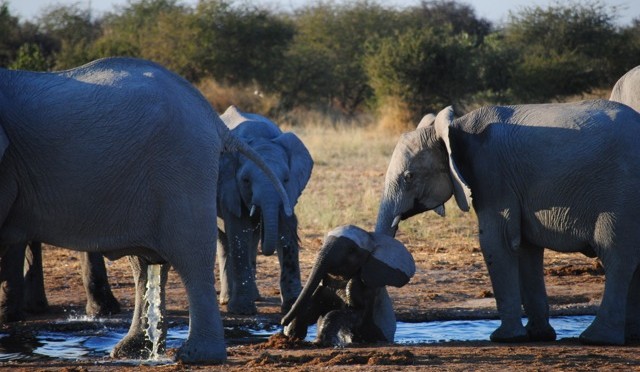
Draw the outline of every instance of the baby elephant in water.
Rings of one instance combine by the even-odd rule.
[[[406,284],[415,273],[415,264],[412,256],[402,243],[386,235],[371,233],[352,225],[346,225],[335,229],[329,232],[317,257],[311,273],[300,295],[288,313],[282,319],[285,335],[300,338],[306,337],[308,326],[317,322],[317,334],[316,343],[327,346],[332,345],[341,346],[355,342],[393,342],[396,326],[396,320],[391,301],[385,287],[389,285],[400,287]]]

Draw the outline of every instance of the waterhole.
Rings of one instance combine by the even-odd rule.
[[[34,332],[0,333],[0,362],[15,360],[36,360],[59,359],[84,360],[89,359],[108,360],[110,351],[127,332],[127,326],[103,323],[93,320],[67,320],[51,324],[44,330]],[[438,321],[419,323],[398,322],[394,341],[399,344],[408,344],[488,340],[490,334],[499,324],[499,320],[462,320],[458,321]],[[264,324],[249,328],[225,328],[225,336],[228,345],[263,342],[274,333],[280,332],[281,327]],[[593,321],[594,316],[567,316],[551,318],[551,323],[556,331],[558,339],[576,337]],[[174,326],[170,325],[167,338],[167,348],[177,348],[184,342],[188,333],[188,325]],[[310,326],[307,339],[312,342],[316,335],[316,326]]]

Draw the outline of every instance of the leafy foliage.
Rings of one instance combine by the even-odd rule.
[[[203,72],[226,84],[246,85],[254,83],[266,90],[273,90],[276,77],[284,62],[284,56],[289,43],[293,37],[294,31],[293,26],[287,21],[262,9],[245,5],[238,7],[232,7],[230,3],[223,0],[202,0],[198,5],[195,16],[195,25],[200,46],[196,55]]]
[[[45,71],[49,68],[47,62],[39,46],[33,43],[25,43],[18,49],[16,58],[9,66],[10,69],[15,69],[35,71]]]
[[[544,102],[555,98],[582,93],[609,83],[621,72],[611,68],[612,62],[611,57],[624,48],[613,24],[613,14],[607,12],[603,5],[596,3],[587,3],[581,6],[571,3],[543,8],[539,7],[525,8],[521,13],[511,16],[511,20],[504,31],[504,42],[519,56],[509,86],[517,98],[526,102]]]
[[[319,0],[290,12],[280,12],[234,0],[202,0],[193,8],[176,0],[129,0],[125,5],[97,19],[79,5],[49,7],[35,22],[24,22],[10,13],[8,0],[0,0],[0,66],[38,70],[70,68],[100,57],[129,56],[151,59],[215,92],[216,107],[244,96],[255,106],[284,113],[311,108],[353,117],[362,112],[390,113],[403,122],[413,122],[427,111],[436,111],[447,105],[456,104],[463,108],[481,104],[539,102],[564,99],[596,89],[609,89],[622,74],[640,63],[640,17],[627,26],[615,25],[618,8],[605,6],[598,0],[577,0],[573,2],[559,2],[547,7],[531,6],[520,9],[498,27],[477,16],[472,6],[453,0],[431,0],[406,8],[387,6],[377,0],[362,0],[339,2]]]
[[[399,36],[383,39],[376,53],[372,53],[367,61],[368,72],[377,97],[382,100],[389,98],[398,98],[407,105],[408,109],[415,114],[414,120],[429,112],[436,112],[442,108],[463,98],[475,90],[474,84],[477,79],[477,72],[473,58],[474,48],[470,38],[464,33],[454,34],[450,28],[437,29],[433,28],[410,29]]]

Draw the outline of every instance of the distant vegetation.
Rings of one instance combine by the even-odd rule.
[[[60,70],[77,66],[94,59],[109,56],[132,56],[155,60],[198,85],[219,111],[236,102],[246,109],[284,118],[300,117],[291,113],[317,111],[348,118],[373,115],[401,126],[416,121],[424,114],[454,103],[462,111],[482,104],[545,102],[588,93],[598,89],[610,89],[619,76],[640,63],[640,15],[627,25],[617,26],[616,18],[620,10],[595,1],[558,2],[547,8],[531,6],[510,14],[504,24],[494,24],[477,16],[472,6],[456,1],[424,1],[418,6],[407,8],[390,7],[379,2],[366,0],[341,3],[319,1],[287,13],[254,6],[245,1],[201,0],[195,8],[183,5],[178,0],[129,0],[127,5],[97,18],[79,5],[50,7],[33,22],[20,19],[9,13],[9,0],[0,0],[0,67],[34,70]]]

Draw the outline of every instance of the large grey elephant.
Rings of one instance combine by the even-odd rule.
[[[611,93],[610,100],[620,102],[625,104],[640,112],[640,66],[637,66],[629,71],[618,80],[614,86]]]
[[[492,282],[501,324],[491,335],[491,340],[509,342],[555,339],[555,333],[547,320],[549,312],[543,273],[543,247],[566,252],[581,252],[600,257],[605,268],[606,283],[602,302],[594,321],[579,337],[584,343],[623,344],[625,340],[640,335],[640,286],[640,247],[636,244],[640,239],[640,198],[636,195],[640,181],[640,114],[622,104],[604,100],[561,104],[547,104],[481,108],[454,120],[452,108],[443,109],[436,117],[426,116],[416,130],[403,135],[396,146],[388,168],[376,226],[376,232],[394,235],[400,221],[427,210],[444,211],[443,204],[453,195],[460,209],[468,211],[472,200],[479,224],[479,240]],[[525,328],[521,322],[522,304],[529,320]]]
[[[0,70],[0,243],[3,252],[13,245],[33,240],[81,251],[100,252],[112,260],[127,255],[138,255],[147,263],[168,263],[177,271],[186,289],[189,305],[189,335],[175,357],[185,362],[220,362],[226,359],[223,327],[217,302],[213,274],[217,233],[217,214],[216,201],[220,153],[224,151],[239,151],[256,162],[269,174],[285,202],[286,215],[292,213],[284,188],[255,151],[232,135],[204,97],[184,79],[152,62],[126,58],[107,58],[75,69],[52,73]]]
[[[27,244],[21,244],[8,250],[0,259],[0,323],[25,320],[25,313],[42,313],[48,311],[48,301],[45,294],[42,260],[42,243],[34,241]],[[120,305],[112,293],[107,277],[107,273],[102,254],[84,252],[80,254],[81,274],[87,298],[85,309],[87,316],[102,316],[120,313]]]
[[[344,346],[353,342],[393,342],[396,328],[396,320],[391,300],[386,290],[385,285],[403,287],[415,273],[415,263],[411,254],[400,242],[386,235],[368,232],[354,225],[345,225],[337,228],[329,232],[315,262],[311,273],[302,292],[291,309],[282,319],[285,335],[305,339],[308,326],[318,322],[316,342],[322,345]]]
[[[225,153],[221,158],[218,200],[218,214],[224,222],[224,232],[219,234],[218,262],[221,282],[220,303],[227,303],[227,312],[239,314],[253,314],[257,312],[255,301],[259,296],[255,278],[257,249],[260,242],[263,254],[270,255],[277,250],[280,267],[280,286],[282,313],[287,312],[301,291],[299,260],[299,241],[297,233],[297,219],[295,215],[285,216],[282,203],[274,187],[256,165],[237,153]],[[295,206],[311,175],[313,164],[312,157],[301,140],[292,132],[282,132],[275,123],[260,115],[243,112],[231,105],[220,117],[235,136],[246,142],[265,160],[284,186],[291,204]]]

